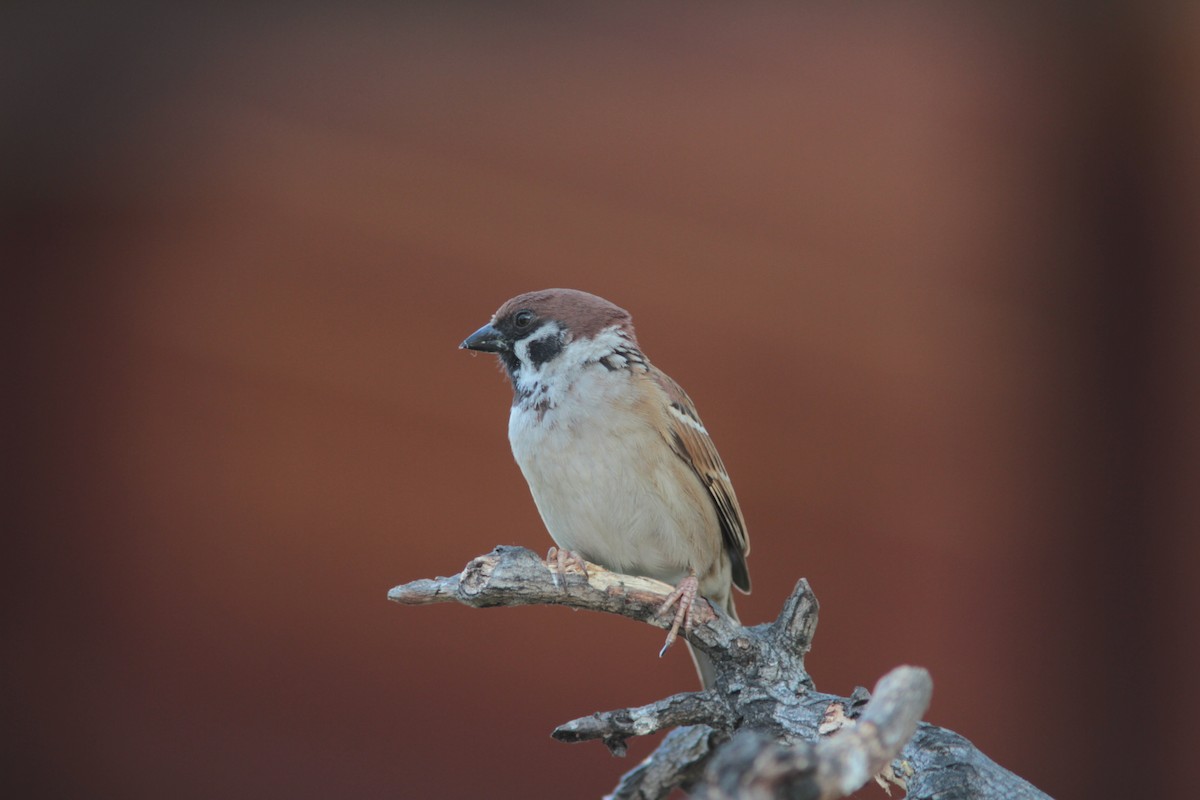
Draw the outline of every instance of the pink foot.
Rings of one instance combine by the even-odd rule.
[[[551,546],[546,557],[547,564],[551,572],[554,585],[561,588],[565,591],[566,585],[566,573],[569,566],[575,566],[587,579],[588,575],[586,561],[576,552]]]
[[[677,605],[673,621],[665,642],[659,654],[661,658],[676,640],[681,623],[686,633],[690,633],[694,624],[694,615],[693,611],[698,593],[699,585],[696,575],[693,571],[688,577],[684,578],[662,604],[656,612],[660,615],[666,613],[673,605]]]

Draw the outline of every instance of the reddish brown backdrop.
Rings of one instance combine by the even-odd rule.
[[[549,546],[505,440],[509,390],[491,361],[454,350],[510,294],[555,285],[590,289],[631,309],[647,352],[695,397],[733,475],[751,529],[754,594],[737,602],[747,622],[770,619],[799,576],[809,577],[823,605],[810,667],[820,689],[845,693],[903,662],[928,666],[937,686],[928,719],[962,732],[997,760],[1059,797],[1181,796],[1196,741],[1197,385],[1197,180],[1200,17],[1193,8],[1120,3],[1075,13],[859,3],[825,10],[451,5],[329,11],[8,13],[3,119],[11,357],[4,703],[6,776],[24,797],[598,797],[649,748],[616,762],[599,745],[563,747],[547,737],[561,720],[694,687],[686,654],[656,659],[660,633],[624,621],[554,609],[395,608],[384,597],[394,583],[453,571],[499,542]]]

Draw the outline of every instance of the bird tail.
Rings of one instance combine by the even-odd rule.
[[[689,641],[688,647],[702,684],[703,690],[712,689],[715,685],[716,672],[712,660],[705,654],[696,650]],[[730,590],[725,599],[724,606],[725,610],[734,620],[738,620],[732,592]]]

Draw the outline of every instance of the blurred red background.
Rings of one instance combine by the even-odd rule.
[[[12,401],[3,693],[8,781],[21,797],[598,797],[651,749],[642,741],[620,762],[597,745],[559,746],[547,734],[565,719],[695,688],[684,650],[657,659],[658,630],[559,609],[396,608],[384,595],[397,582],[452,572],[496,544],[550,545],[505,440],[509,390],[492,362],[454,349],[511,294],[552,285],[589,289],[632,310],[645,350],[695,397],[731,471],[750,526],[755,594],[737,601],[747,623],[771,619],[798,578],[809,577],[823,606],[810,668],[820,689],[845,693],[903,662],[929,667],[936,687],[929,716],[1056,797],[1183,796],[1197,739],[1197,560],[1200,114],[1200,15],[1192,5],[1111,3],[1088,10],[856,4],[828,8],[420,5],[322,10],[6,12],[3,130]]]

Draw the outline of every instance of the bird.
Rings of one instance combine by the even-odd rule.
[[[674,643],[681,625],[690,633],[698,594],[737,620],[732,587],[748,594],[751,587],[746,561],[750,548],[745,521],[727,471],[692,401],[678,383],[651,363],[638,344],[630,313],[608,300],[583,291],[559,288],[522,293],[504,302],[487,323],[461,342],[460,349],[495,354],[514,389],[508,431],[512,451],[554,545],[547,557],[563,576],[568,562],[591,562],[611,571],[656,579],[676,587],[659,609],[660,616],[676,609],[661,655]],[[689,645],[703,688],[713,688],[717,676],[710,658]]]

